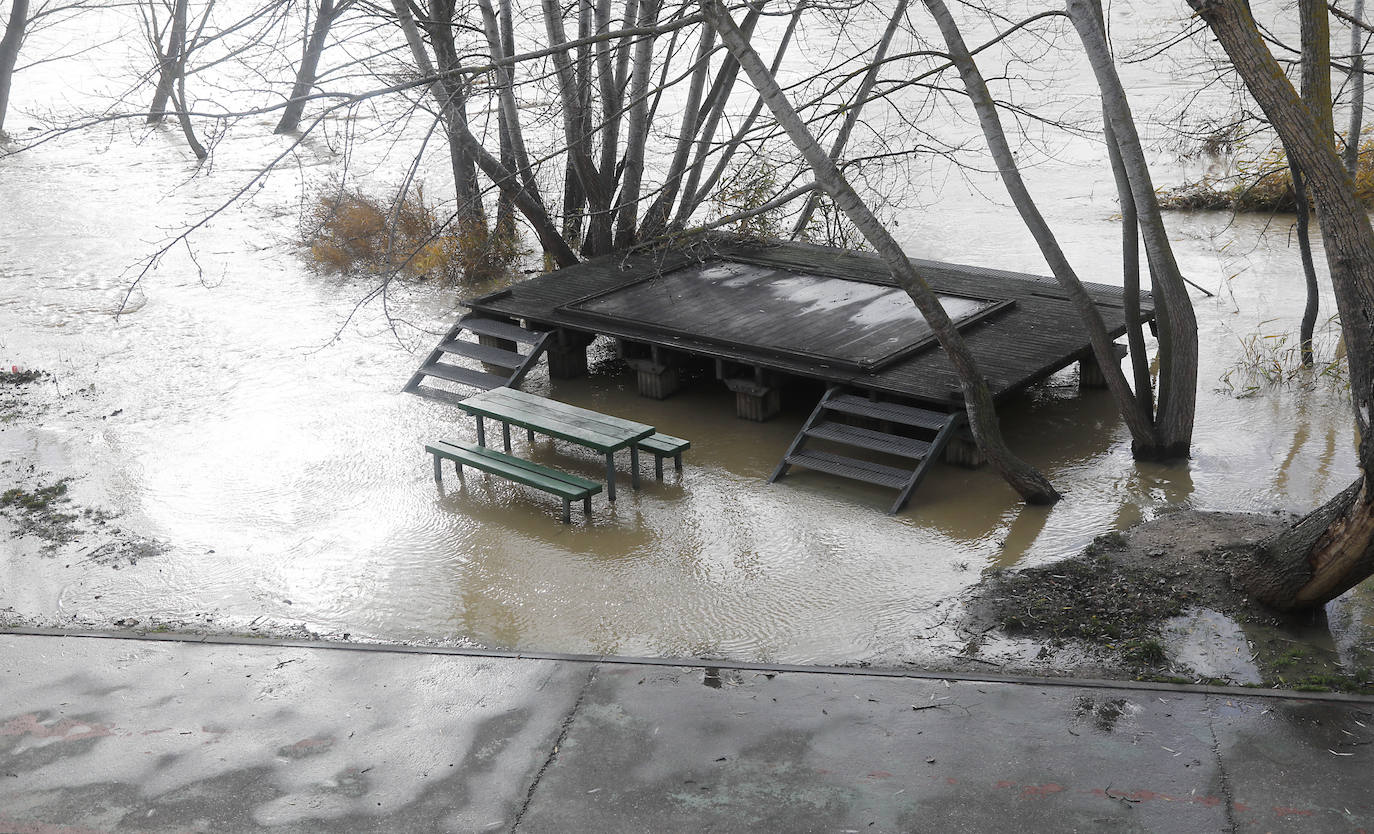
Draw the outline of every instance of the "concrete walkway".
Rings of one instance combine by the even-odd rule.
[[[0,834],[92,834],[96,832],[570,832],[1340,831],[1374,830],[1374,705],[1362,701],[854,674],[638,664],[274,645],[0,634]]]

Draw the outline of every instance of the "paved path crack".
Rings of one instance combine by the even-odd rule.
[[[1212,751],[1217,763],[1220,786],[1225,802],[1226,831],[1233,834],[1239,830],[1237,821],[1235,817],[1235,799],[1233,789],[1221,748],[1215,725],[1217,714],[1213,707],[1214,698],[1209,696],[1204,699],[1204,707],[1207,712],[1207,724],[1212,740]]]
[[[558,757],[559,750],[567,737],[578,712],[599,670],[600,663],[592,664],[588,674],[573,704],[563,719],[558,736],[554,741],[545,760],[535,774],[528,789],[525,797],[513,820],[509,830],[513,834],[517,830],[532,802],[537,789],[545,773]]]

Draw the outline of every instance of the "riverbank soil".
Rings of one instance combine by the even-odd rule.
[[[1374,693],[1367,650],[1344,662],[1332,647],[1323,612],[1284,615],[1251,600],[1233,579],[1232,567],[1259,542],[1294,519],[1284,515],[1182,511],[1169,513],[1124,532],[1099,536],[1081,555],[1032,569],[992,571],[968,596],[968,630],[974,634],[964,654],[976,655],[987,642],[1002,639],[1039,643],[1035,664],[1063,673],[1091,673],[1114,677]]]

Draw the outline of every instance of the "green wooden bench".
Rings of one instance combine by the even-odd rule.
[[[660,433],[656,433],[635,442],[635,446],[639,449],[654,455],[655,459],[655,474],[660,481],[663,477],[663,462],[666,457],[673,457],[676,471],[682,471],[682,453],[690,447],[690,441]]]
[[[436,482],[442,484],[442,459],[452,460],[461,478],[464,465],[561,497],[563,504],[563,523],[570,523],[570,505],[573,500],[582,500],[585,515],[591,513],[591,496],[601,492],[602,484],[550,468],[482,446],[455,441],[437,441],[426,445],[425,450],[433,456],[434,475]]]

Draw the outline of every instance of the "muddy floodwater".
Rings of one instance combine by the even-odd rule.
[[[512,649],[827,663],[924,662],[959,651],[958,597],[989,568],[1041,564],[1076,552],[1094,537],[1177,508],[1304,513],[1355,477],[1352,424],[1339,384],[1294,385],[1245,393],[1250,378],[1235,369],[1247,337],[1291,332],[1302,312],[1302,281],[1289,218],[1234,218],[1220,213],[1170,214],[1166,219],[1184,272],[1215,297],[1194,293],[1202,346],[1197,427],[1191,462],[1171,467],[1133,463],[1127,434],[1104,392],[1079,392],[1073,368],[1006,406],[1001,415],[1011,446],[1045,472],[1066,496],[1052,508],[1024,507],[992,471],[937,465],[906,511],[889,518],[890,491],[806,472],[765,483],[819,392],[796,392],[780,417],[761,425],[735,419],[731,393],[707,377],[662,402],[643,399],[607,344],[596,344],[589,378],[556,382],[536,370],[526,390],[642,422],[693,441],[683,473],[622,490],[614,506],[597,497],[591,518],[561,525],[559,502],[546,495],[482,476],[436,488],[423,444],[439,437],[474,439],[473,426],[453,408],[400,393],[400,388],[453,319],[462,290],[400,283],[373,299],[374,279],[316,275],[295,242],[301,181],[322,178],[339,163],[330,147],[305,147],[281,173],[140,275],[140,263],[182,223],[219,207],[279,145],[265,116],[246,139],[223,143],[207,170],[192,169],[174,130],[87,132],[0,160],[0,365],[43,370],[51,376],[7,391],[0,427],[0,488],[36,488],[65,478],[81,536],[63,544],[22,532],[13,517],[0,518],[0,618],[51,624],[199,627],[224,632],[306,631],[356,639],[457,642]],[[939,210],[910,208],[895,227],[912,256],[1039,273],[1046,268],[1009,208],[962,183],[938,193]],[[1117,210],[1109,172],[1090,148],[1029,173],[1083,278],[1119,285]],[[1370,644],[1365,619],[1374,594],[1361,588],[1331,606],[1336,652],[1352,652]],[[517,437],[516,453],[596,478],[601,462],[591,453]]]

